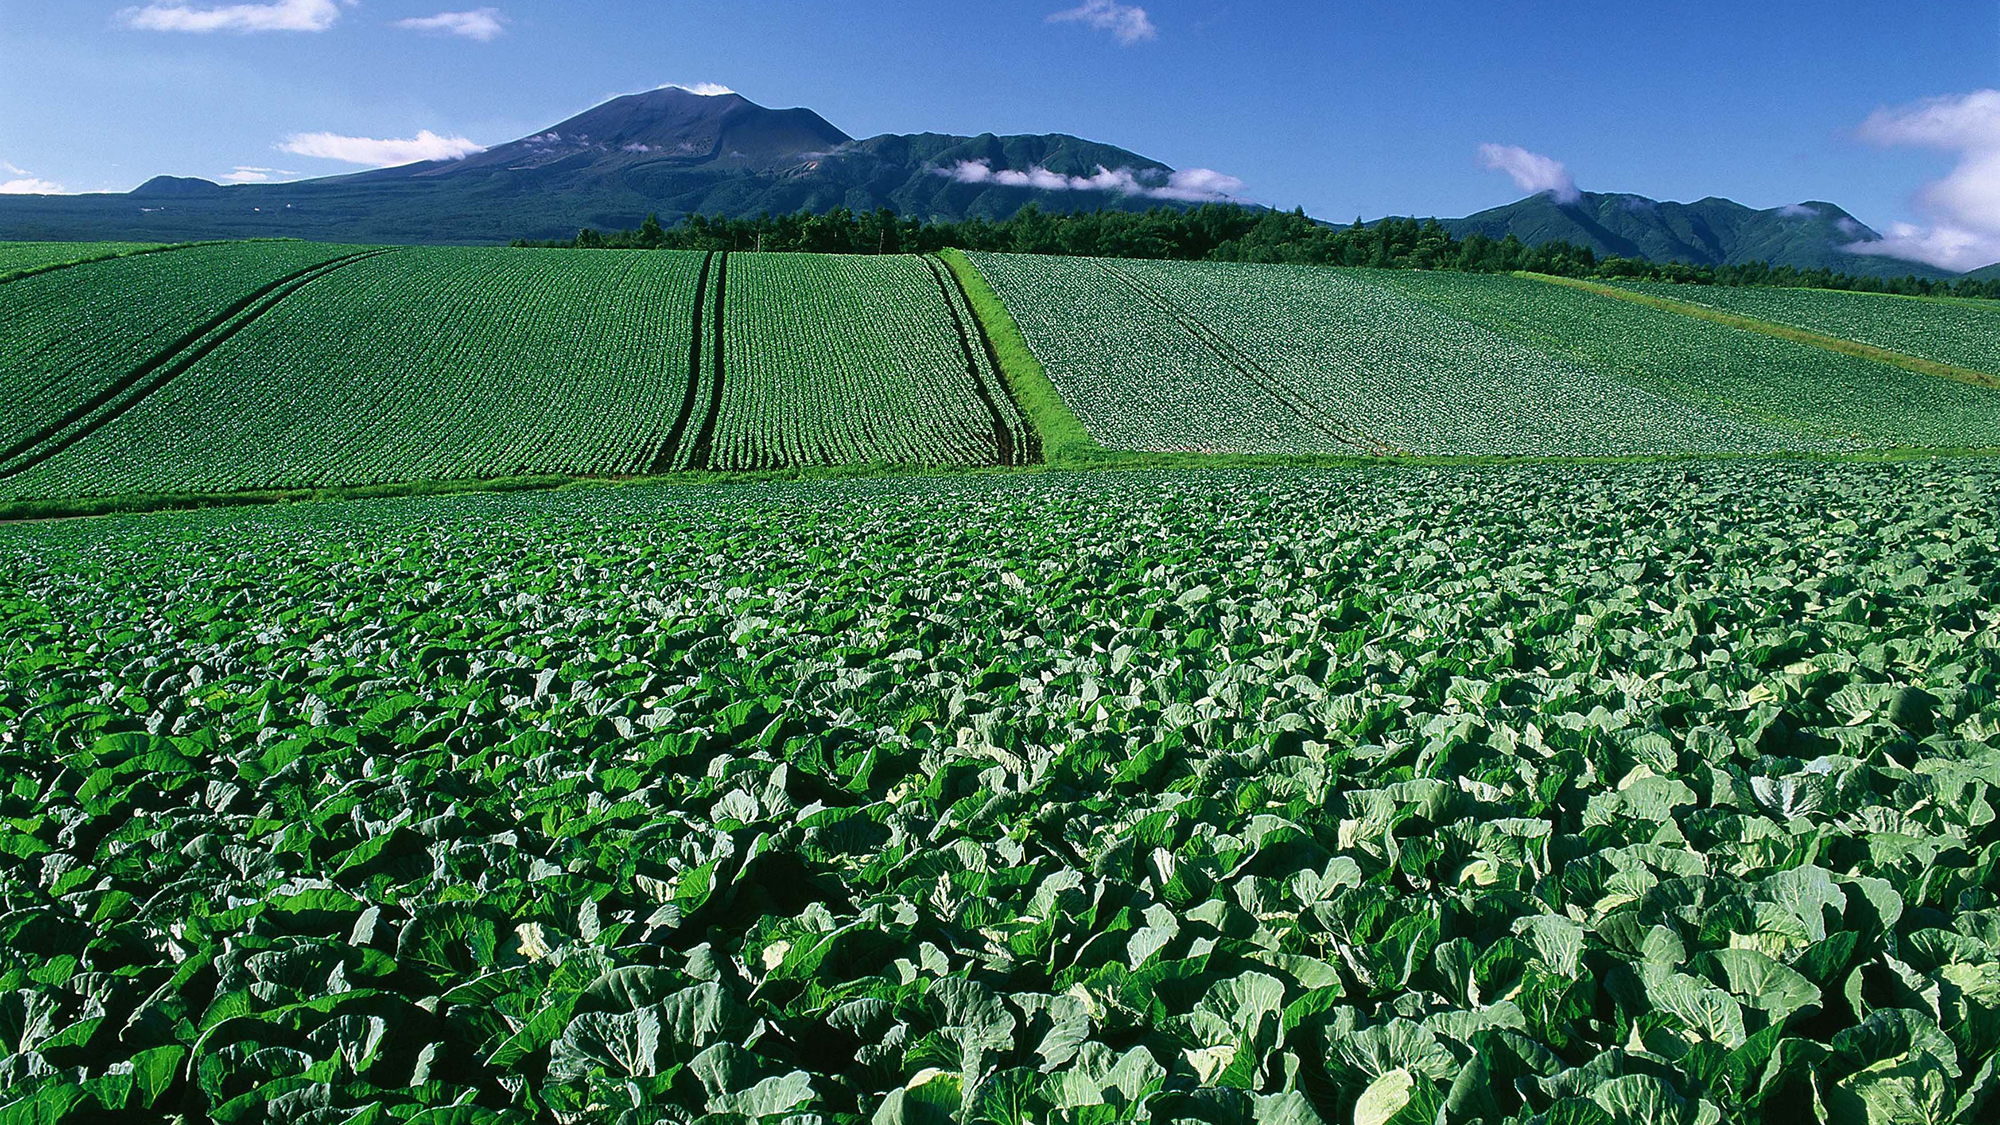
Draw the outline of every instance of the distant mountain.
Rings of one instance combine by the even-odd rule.
[[[533,135],[470,156],[287,184],[231,185],[162,176],[125,195],[0,197],[0,239],[119,239],[162,240],[278,236],[364,242],[488,243],[516,238],[568,237],[581,227],[631,228],[652,212],[668,223],[690,213],[737,215],[886,207],[925,219],[1006,218],[1032,202],[1049,211],[1150,208],[1163,201],[1148,192],[1167,185],[1171,167],[1120,148],[1062,134],[1009,136],[889,135],[855,140],[809,109],[768,109],[738,95],[705,96],[670,88],[616,99]],[[1130,190],[1074,190],[1071,181],[1107,170],[1129,174]]]
[[[1985,281],[1992,280],[2000,280],[2000,262],[1972,271],[1965,275],[1969,279]]]
[[[1880,235],[1834,204],[1816,201],[1762,211],[1714,196],[1692,203],[1662,202],[1635,195],[1584,192],[1573,202],[1562,202],[1547,192],[1463,218],[1441,221],[1456,237],[1479,233],[1501,240],[1511,233],[1530,245],[1559,239],[1590,247],[1598,254],[1707,265],[1730,265],[1764,262],[1804,269],[1823,268],[1856,275],[1949,278],[1957,275],[1921,263],[1845,250],[1851,244],[1880,241]]]

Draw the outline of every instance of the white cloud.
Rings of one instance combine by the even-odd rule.
[[[1791,204],[1780,208],[1779,212],[1782,217],[1801,219],[1818,218],[1821,214],[1818,208],[1805,204]]]
[[[1189,202],[1221,202],[1238,196],[1246,186],[1240,179],[1209,169],[1188,169],[1172,172],[1162,183],[1156,173],[1145,179],[1128,169],[1111,170],[1100,165],[1094,176],[1068,176],[1039,167],[1023,170],[993,169],[989,161],[976,159],[932,171],[961,183],[1018,187],[1048,191],[1106,191],[1124,195]]]
[[[456,12],[444,12],[433,16],[404,19],[394,25],[401,29],[447,33],[487,43],[504,34],[506,19],[498,8],[484,7],[475,10]]]
[[[663,84],[655,89],[676,89],[702,96],[722,96],[738,93],[733,89],[723,85],[707,82],[699,82],[694,84],[672,83]]]
[[[1860,138],[1879,145],[1927,147],[1954,153],[1959,161],[1949,174],[1924,186],[1917,197],[1932,221],[1929,226],[1901,223],[1892,226],[1885,238],[1852,244],[1849,250],[1922,262],[1952,270],[1970,270],[2000,261],[2000,90],[1988,89],[1967,94],[1932,98],[1905,107],[1878,109],[1859,129]]]
[[[156,3],[123,11],[120,16],[127,26],[142,30],[202,33],[225,31],[241,33],[276,31],[318,32],[328,30],[338,21],[343,6],[351,5],[354,0],[275,0],[269,3],[248,3],[202,7],[173,3]]]
[[[61,184],[28,176],[0,183],[0,195],[50,195],[67,194],[65,187]]]
[[[1521,189],[1538,194],[1550,194],[1557,202],[1567,204],[1576,202],[1580,196],[1572,175],[1564,164],[1547,156],[1529,151],[1517,146],[1488,143],[1480,147],[1481,161],[1486,168],[1507,173]]]
[[[1113,0],[1084,0],[1078,7],[1054,13],[1047,17],[1047,22],[1080,22],[1098,30],[1108,31],[1123,45],[1130,46],[1139,42],[1156,38],[1157,30],[1143,7],[1117,3]]]
[[[278,146],[280,150],[298,155],[328,159],[373,167],[388,167],[424,161],[460,159],[484,150],[483,146],[461,136],[445,137],[424,129],[414,137],[405,139],[379,139],[345,136],[328,132],[294,134]]]
[[[217,177],[219,182],[238,184],[271,183],[287,178],[297,177],[300,173],[272,168],[250,166],[237,166],[233,171]]]

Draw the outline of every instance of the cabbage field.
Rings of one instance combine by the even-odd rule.
[[[2000,1036],[2000,470],[1983,461],[1733,463],[1065,473],[727,486],[648,485],[0,526],[0,1110],[10,1121],[435,1122],[928,1122],[1641,1123],[1993,1121]]]
[[[1633,385],[1782,433],[1799,447],[1824,450],[1861,447],[2000,448],[2000,392],[1529,278],[1383,270],[1381,282],[1485,327],[1625,380]]]
[[[909,256],[774,254],[727,255],[727,296],[720,328],[723,377],[718,424],[700,463],[716,469],[748,469],[893,461],[908,464],[1018,464],[1027,461],[1026,422],[994,370],[962,296],[932,259]]]
[[[536,475],[625,476],[691,469],[795,468],[814,464],[996,465],[1028,463],[1039,449],[956,286],[932,259],[451,248],[361,248],[272,241],[184,247],[16,278],[0,288],[0,500],[321,488]]]
[[[1099,442],[1114,449],[1242,453],[1315,452],[1583,456],[1852,451],[1871,447],[1984,448],[2000,447],[2000,391],[1561,287],[1533,278],[1424,271],[1391,271],[973,254],[1069,406]],[[1971,328],[1996,314],[1960,308],[1965,349],[1991,345]],[[1717,290],[1772,301],[1793,291]],[[1815,316],[1845,325],[1844,306],[1828,305]]]
[[[1626,288],[1895,351],[2000,377],[2000,303],[1970,300],[1917,298],[1857,292],[1760,287],[1733,287],[1624,282]]]
[[[0,280],[6,280],[26,273],[118,256],[156,248],[159,244],[124,242],[0,242]]]
[[[974,255],[977,266],[995,286],[1066,399],[1100,441],[1115,448],[1149,450],[1599,456],[1775,450],[1798,444],[1767,429],[1713,413],[1509,338],[1394,290],[1375,272],[1308,267]]]

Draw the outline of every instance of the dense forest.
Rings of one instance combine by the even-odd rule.
[[[1031,205],[1005,221],[923,222],[888,211],[770,214],[747,220],[693,215],[669,229],[652,216],[636,230],[607,232],[584,228],[575,239],[555,241],[516,240],[516,247],[797,251],[864,254],[930,252],[949,247],[978,251],[1111,257],[1280,263],[1477,272],[1529,271],[1573,277],[1670,281],[1699,284],[1805,287],[1934,296],[2000,298],[2000,279],[1945,282],[1915,277],[1881,278],[1767,265],[1709,266],[1614,257],[1600,259],[1592,249],[1557,240],[1530,246],[1511,235],[1503,241],[1477,234],[1457,239],[1433,220],[1395,219],[1343,227],[1324,224],[1303,214],[1214,204],[1191,208],[1162,207],[1143,212],[1094,211],[1054,214]]]

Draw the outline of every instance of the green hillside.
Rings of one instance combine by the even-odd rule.
[[[479,481],[888,466],[944,468],[1078,462],[1144,464],[1146,457],[1651,457],[2000,447],[2000,363],[1982,326],[2000,314],[1968,304],[1798,290],[1625,287],[1523,276],[1019,255],[913,256],[375,247],[267,241],[184,246],[75,265],[0,282],[0,499],[18,503],[130,496],[218,495]]]
[[[1824,334],[1993,375],[2000,381],[2000,302],[1917,298],[1849,292],[1772,288],[1681,285],[1627,282],[1626,288]]]
[[[0,402],[7,403],[0,497],[23,499],[333,487],[539,475],[616,476],[668,471],[868,464],[955,465],[1022,463],[1039,447],[990,363],[978,328],[942,267],[924,259],[399,248],[365,249],[273,242],[190,248],[77,267],[0,284]]]
[[[28,273],[159,248],[159,243],[119,242],[0,242],[0,282]]]
[[[2000,445],[2000,392],[1524,278],[1425,271],[1375,271],[974,255],[1066,400],[1108,448],[1246,453],[1326,451],[1575,456]],[[1825,315],[1838,320],[1847,305],[1835,302]]]

